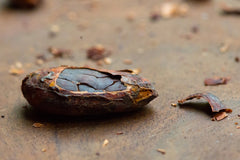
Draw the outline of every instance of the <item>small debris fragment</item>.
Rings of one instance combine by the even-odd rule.
[[[3,115],[1,115],[1,118],[5,118],[5,116]]]
[[[20,75],[24,73],[24,70],[23,69],[11,68],[9,71],[10,74],[15,75]]]
[[[238,129],[240,129],[240,126],[235,127]]]
[[[240,58],[239,60],[239,57],[235,57],[235,62],[239,62]]]
[[[41,152],[42,150],[42,152],[46,152],[46,148],[42,148]]]
[[[103,60],[105,64],[110,65],[112,63],[112,59],[108,57],[105,57],[107,58],[103,58],[105,59]]]
[[[50,29],[49,35],[50,37],[54,37],[59,33],[60,29],[60,27],[59,26],[55,24],[56,25],[52,25]]]
[[[99,0],[92,0],[88,2],[87,5],[88,10],[91,11],[97,8],[98,6],[99,8]]]
[[[171,103],[172,108],[173,107],[176,107],[178,105],[175,103]]]
[[[34,123],[32,126],[36,128],[40,128],[44,126],[42,123]]]
[[[42,65],[45,61],[46,63],[47,59],[45,55],[41,54],[39,55],[37,55],[36,58],[36,64],[38,65]]]
[[[199,28],[196,24],[195,26],[192,26],[191,31],[191,32],[195,34],[199,32]]]
[[[15,66],[18,68],[22,68],[23,66],[21,62],[16,62]]]
[[[206,86],[214,86],[218,85],[227,84],[227,82],[231,79],[228,77],[215,77],[213,78],[208,78],[204,80],[205,87]]]
[[[54,33],[58,33],[60,30],[60,29],[59,25],[55,25],[57,24],[53,25],[52,25],[50,29],[50,31]]]
[[[150,19],[153,21],[155,21],[161,18],[166,18],[164,19],[172,18],[178,16],[184,16],[188,13],[189,7],[187,4],[181,4],[169,2],[165,2],[167,3],[163,3],[159,9],[156,9],[156,8],[152,11],[150,15]]]
[[[36,62],[37,65],[41,65],[45,62],[41,59],[37,59]]]
[[[228,115],[227,113],[223,111],[224,112],[220,112],[216,114],[215,114],[213,118],[218,121],[219,121],[229,116]]]
[[[157,151],[163,154],[163,155],[167,153],[166,152],[164,149],[159,149],[161,148],[157,149]]]
[[[71,50],[65,49],[61,49],[53,47],[49,47],[48,50],[54,57],[55,58],[60,58],[69,57],[67,58],[72,57],[72,53]]]
[[[95,154],[98,156],[100,156],[100,153],[98,152]]]
[[[109,141],[106,139],[105,139],[102,145],[102,147],[104,147],[108,145]]]
[[[224,3],[221,7],[221,10],[223,14],[228,15],[240,15],[240,7],[237,7],[229,6],[225,4]]]
[[[230,43],[224,43],[220,48],[220,52],[223,53],[227,52],[228,50],[230,45],[228,44]]]
[[[150,20],[152,21],[156,21],[161,18],[161,16],[159,12],[157,11],[152,11],[150,15]]]
[[[16,62],[15,64],[10,66],[10,68],[9,73],[13,75],[20,75],[24,73],[24,70],[22,68],[22,63],[20,62]]]
[[[124,133],[122,132],[117,132],[116,135],[122,135]]]
[[[238,125],[238,122],[235,122],[235,125]]]
[[[238,114],[238,117],[240,117],[240,114]]]
[[[132,64],[132,61],[129,59],[125,59],[123,62],[125,63],[123,64],[130,65]]]
[[[98,45],[94,46],[88,49],[87,52],[87,58],[92,60],[96,61],[106,58],[104,57],[108,57],[111,53],[110,51],[105,49],[102,45]]]
[[[160,12],[161,17],[166,18],[171,18],[175,16],[182,16],[186,15],[189,9],[188,5],[184,4],[180,4],[168,2],[164,3],[161,7]]]

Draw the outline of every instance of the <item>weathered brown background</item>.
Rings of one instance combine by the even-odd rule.
[[[165,1],[155,0],[55,0],[47,0],[39,9],[32,11],[25,11],[6,9],[3,0],[0,3],[0,87],[0,114],[6,117],[0,119],[0,160],[36,160],[57,159],[61,160],[90,159],[118,160],[133,159],[143,160],[148,159],[180,159],[184,160],[201,159],[240,159],[240,129],[236,129],[235,121],[240,123],[240,119],[236,115],[240,113],[240,64],[234,61],[235,56],[240,56],[240,16],[224,16],[219,13],[220,0],[202,2],[194,1],[187,1],[190,9],[186,17],[179,17],[151,22],[149,16],[153,8]],[[113,51],[112,57],[113,63],[109,65],[104,65],[103,68],[111,69],[138,68],[142,70],[141,75],[153,81],[160,96],[149,104],[145,109],[138,112],[111,116],[102,118],[67,118],[39,115],[23,107],[28,104],[23,97],[20,89],[21,81],[27,73],[43,67],[57,66],[62,64],[79,66],[87,64],[96,68],[96,64],[86,59],[85,50],[94,44],[102,44]],[[218,122],[212,122],[207,103],[189,103],[187,108],[171,107],[170,104],[196,91],[209,91],[218,96],[224,104],[233,109],[233,113],[226,119]],[[57,59],[39,66],[34,63],[37,54],[46,53],[49,46],[71,49],[73,53],[74,59]],[[215,87],[204,87],[203,79],[212,76],[228,76],[232,78],[229,84]],[[10,75],[8,71],[10,66],[16,62],[20,62],[24,65],[25,73],[19,76]],[[52,25],[60,26],[60,31],[55,38],[49,38],[49,32]],[[127,22],[126,17],[129,12],[135,12],[136,16],[134,22]],[[226,53],[221,53],[219,50],[223,43],[229,43],[230,46]],[[39,122],[45,125],[42,129],[32,127],[33,122]],[[122,62],[125,58],[133,60],[133,65],[127,65]],[[69,19],[69,12],[74,12],[78,15],[76,19]],[[199,26],[199,32],[195,34],[190,31],[193,26]],[[165,149],[167,154],[163,155],[155,150],[159,148]],[[102,147],[103,139],[108,139],[109,143],[106,147]],[[120,130],[124,135],[116,135]],[[46,148],[46,152],[42,152],[42,148]]]

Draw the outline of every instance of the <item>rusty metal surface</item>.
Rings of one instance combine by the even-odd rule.
[[[224,16],[219,13],[219,6],[221,1],[192,2],[188,1],[190,8],[186,17],[177,17],[166,20],[162,19],[155,22],[149,21],[149,16],[153,8],[163,2],[158,0],[145,1],[137,0],[128,1],[96,0],[67,1],[61,0],[46,1],[39,9],[31,11],[12,10],[5,7],[4,1],[0,1],[0,84],[0,114],[6,116],[0,119],[0,149],[1,159],[7,160],[16,159],[135,159],[240,159],[239,140],[240,142],[239,130],[234,123],[240,121],[237,116],[240,112],[239,106],[240,102],[240,76],[239,72],[240,64],[234,61],[235,56],[239,56],[240,44],[239,39],[240,17],[234,16]],[[94,44],[101,44],[113,51],[111,56],[113,64],[101,66],[107,69],[141,68],[141,75],[154,82],[159,95],[146,109],[137,112],[93,119],[83,118],[66,118],[39,115],[23,107],[28,104],[23,97],[20,89],[21,81],[26,74],[39,68],[66,65],[82,66],[86,64],[93,67],[97,67],[95,63],[87,60],[85,51]],[[218,122],[211,121],[211,114],[206,103],[189,104],[184,108],[171,107],[171,103],[198,91],[210,92],[219,97],[225,105],[232,109],[233,113],[227,118]],[[49,45],[73,50],[74,59],[56,59],[39,66],[35,64],[36,56],[41,53],[46,53]],[[205,78],[214,76],[232,77],[228,84],[219,86],[204,86],[203,82]],[[25,73],[19,76],[9,75],[9,67],[16,62],[22,62]],[[49,38],[49,32],[52,25],[58,25],[60,30],[56,37]],[[134,12],[136,16],[133,22],[126,21],[129,12]],[[228,49],[224,54],[219,50],[224,43],[230,44]],[[31,127],[34,122],[44,123],[44,127],[38,128]],[[132,59],[133,65],[127,65],[123,63],[123,59]],[[190,32],[193,26],[199,26],[199,32],[195,33]],[[163,155],[155,150],[159,148],[165,149],[167,154]],[[108,146],[102,147],[102,143],[107,138],[109,142]],[[117,132],[123,132],[123,135],[116,135]],[[41,152],[44,147],[47,152]]]

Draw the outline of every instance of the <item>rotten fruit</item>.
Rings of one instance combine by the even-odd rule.
[[[116,71],[108,70],[102,70],[85,67],[75,67],[61,66],[59,67],[39,70],[26,76],[22,82],[22,93],[29,103],[34,107],[40,110],[48,113],[66,115],[93,115],[114,112],[123,112],[135,110],[145,105],[158,96],[157,92],[149,81],[135,74],[129,70]]]

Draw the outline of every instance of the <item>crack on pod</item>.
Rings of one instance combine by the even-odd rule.
[[[122,75],[113,75],[109,73],[104,73],[89,69],[65,69],[60,73],[56,83],[60,87],[67,90],[71,89],[74,91],[80,91],[95,92],[114,91],[119,91],[124,90],[127,88],[124,83],[121,82]],[[64,80],[69,81],[65,83],[61,83],[61,79]],[[69,85],[76,85],[77,89],[76,89],[72,86]]]

